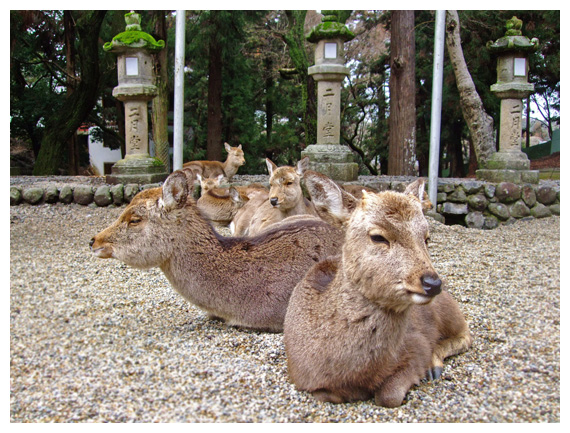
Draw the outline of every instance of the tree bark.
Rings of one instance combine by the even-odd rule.
[[[209,68],[208,91],[208,115],[207,124],[208,126],[206,156],[208,160],[213,160],[222,161],[222,61],[222,48],[220,44],[214,36],[210,43],[209,50]]]
[[[107,11],[84,11],[75,17],[76,30],[78,38],[78,51],[81,77],[76,90],[64,103],[63,107],[48,120],[41,147],[33,171],[33,175],[49,175],[60,174],[60,170],[65,172],[67,157],[67,142],[76,131],[91,111],[96,102],[98,93],[99,71],[99,30]]]
[[[303,119],[305,134],[305,143],[308,145],[316,143],[317,133],[317,115],[316,86],[313,77],[308,74],[309,61],[305,45],[304,25],[306,16],[306,10],[289,10],[285,12],[289,22],[289,29],[287,33],[281,36],[288,48],[291,59],[299,76],[301,86],[303,105]]]
[[[452,11],[448,10],[446,16],[446,43],[448,54],[452,64],[456,79],[460,98],[460,104],[464,119],[468,125],[477,160],[478,167],[483,168],[487,160],[492,156],[496,149],[493,135],[493,118],[486,113],[483,105],[467,67],[464,57],[461,45],[459,19],[457,11]]]
[[[415,46],[414,11],[392,11],[391,54],[390,97],[389,144],[388,175],[417,175],[416,164],[416,120],[415,97]]]
[[[151,113],[152,131],[155,148],[156,157],[163,163],[168,172],[170,172],[170,146],[168,136],[168,110],[169,106],[168,77],[168,61],[167,56],[168,50],[166,45],[163,49],[154,56],[154,64],[156,80],[156,85],[158,90],[158,94],[152,101],[151,105],[152,109]],[[166,22],[165,16],[167,11],[155,11],[155,33],[157,40],[162,40],[167,41]]]

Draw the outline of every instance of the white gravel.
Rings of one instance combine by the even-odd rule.
[[[373,401],[336,405],[316,402],[310,395],[298,391],[288,381],[282,334],[271,334],[230,328],[210,319],[175,293],[159,270],[142,271],[130,268],[117,261],[96,259],[87,247],[91,237],[112,222],[123,209],[59,205],[20,206],[10,207],[10,421],[15,422],[139,422],[162,421],[235,422],[560,422],[560,217],[522,221],[490,231],[480,231],[457,226],[447,227],[433,221],[430,248],[434,262],[465,314],[475,340],[470,351],[447,360],[442,379],[413,388],[402,407],[390,410],[373,405]]]

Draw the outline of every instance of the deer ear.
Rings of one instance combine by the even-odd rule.
[[[322,218],[328,221],[327,215],[332,216],[335,221],[343,224],[349,219],[352,212],[358,204],[358,200],[352,195],[338,186],[335,182],[323,174],[308,169],[303,175],[305,186],[317,211]]]
[[[188,195],[188,187],[186,175],[182,171],[178,170],[174,172],[166,179],[162,188],[162,201],[164,208],[168,211],[183,207],[186,203]]]
[[[412,195],[419,199],[420,203],[423,202],[425,193],[425,180],[421,178],[420,178],[415,181],[409,184],[406,188],[404,192],[406,194]]]
[[[266,162],[268,170],[269,176],[272,176],[273,172],[277,169],[277,166],[268,158],[266,158]]]
[[[303,173],[307,171],[309,168],[309,161],[310,163],[309,157],[304,157],[304,158],[299,161],[298,160],[296,172],[300,175],[298,176],[303,176]]]
[[[231,146],[226,142],[227,143],[224,143],[225,148],[228,153],[231,149]]]

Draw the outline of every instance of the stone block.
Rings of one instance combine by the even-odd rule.
[[[61,203],[68,204],[72,202],[73,200],[73,190],[69,185],[65,185],[60,189],[59,196],[59,200]]]
[[[43,198],[44,194],[44,190],[42,188],[36,187],[32,187],[28,188],[25,188],[22,193],[22,197],[25,202],[33,205],[41,202]]]
[[[521,191],[521,197],[522,199],[529,208],[531,208],[535,205],[537,200],[536,197],[536,193],[534,188],[530,185],[523,185]]]
[[[479,229],[483,228],[485,221],[485,219],[482,212],[476,211],[468,213],[465,219],[466,226],[469,228],[474,228]]]
[[[123,204],[124,196],[124,185],[122,184],[115,184],[117,185],[113,185],[110,189],[111,197],[112,195],[112,200],[114,205],[119,206]]]
[[[442,206],[441,211],[445,216],[445,214],[452,215],[467,215],[468,213],[468,205],[465,203],[459,203],[445,202]]]
[[[93,200],[94,193],[92,187],[88,185],[77,185],[73,190],[73,201],[78,204],[85,205],[90,204]]]
[[[547,205],[553,204],[556,200],[557,194],[555,189],[551,187],[547,186],[540,186],[536,192],[536,197],[538,202],[542,204]]]
[[[495,228],[499,226],[499,221],[496,217],[492,215],[488,215],[487,217],[486,215],[484,222],[483,229],[487,229],[490,230]]]
[[[511,216],[518,219],[519,218],[523,218],[529,216],[530,216],[530,210],[525,203],[524,200],[519,200],[513,204],[509,206],[509,211]]]
[[[507,220],[510,216],[508,208],[505,204],[501,203],[497,202],[499,203],[490,203],[487,208],[492,214],[496,216],[501,220]]]
[[[458,186],[452,193],[448,194],[447,199],[448,201],[456,203],[466,203],[467,201],[467,196],[464,189],[460,186]]]
[[[124,187],[124,200],[128,203],[130,203],[134,197],[139,191],[139,187],[138,184],[126,184]]]
[[[537,203],[531,210],[530,208],[531,215],[536,218],[539,218],[550,217],[552,214],[551,210],[546,206],[540,203]]]
[[[467,201],[470,209],[474,211],[481,211],[485,210],[489,202],[483,193],[479,193],[475,194],[468,197]]]
[[[548,207],[553,215],[560,215],[560,204],[558,203],[556,203],[549,206]]]
[[[521,187],[511,182],[501,182],[496,189],[495,195],[499,200],[500,202],[507,203],[511,203],[516,201],[521,198]]]
[[[107,206],[113,202],[113,199],[110,191],[110,187],[107,185],[100,185],[96,190],[94,195],[93,200],[97,206],[103,207]]]
[[[495,197],[496,187],[495,185],[491,184],[486,184],[484,188],[484,192],[486,197],[490,199]]]
[[[46,203],[55,203],[58,201],[59,197],[59,192],[56,186],[52,185],[48,185],[45,190],[44,195],[44,199]]]
[[[15,187],[11,187],[10,190],[10,205],[17,205],[21,203],[22,197],[21,191],[19,188]]]
[[[484,184],[483,182],[477,181],[462,181],[460,185],[464,190],[466,194],[470,195],[479,193],[483,188]]]

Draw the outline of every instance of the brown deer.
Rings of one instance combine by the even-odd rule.
[[[170,174],[161,188],[144,190],[137,195],[113,224],[95,236],[90,243],[92,251],[98,258],[115,258],[135,268],[159,267],[177,292],[190,302],[207,312],[210,317],[222,319],[230,325],[277,332],[281,331],[290,294],[296,284],[313,264],[340,251],[342,236],[338,230],[318,219],[312,218],[283,223],[276,230],[269,230],[260,236],[249,238],[233,238],[220,236],[203,217],[189,191],[186,175],[180,170]]]
[[[200,184],[200,196],[203,196],[207,192],[214,189],[219,187],[221,181],[224,176],[222,173],[217,176],[213,177],[207,177],[205,178],[200,175],[202,174],[197,173],[196,178]]]
[[[423,181],[419,180],[410,185],[405,193],[389,191],[376,194],[364,192],[361,200],[344,213],[345,236],[341,255],[320,262],[311,268],[293,291],[284,324],[284,339],[290,379],[301,390],[311,392],[317,400],[337,403],[364,400],[374,397],[376,404],[388,407],[401,405],[409,389],[425,377],[436,379],[441,375],[445,358],[470,348],[471,338],[466,321],[458,305],[446,291],[442,291],[442,283],[432,264],[427,251],[428,223],[422,211]],[[336,203],[343,203],[340,188],[329,192],[331,197],[336,195]]]
[[[201,196],[196,203],[203,216],[216,227],[226,227],[232,222],[241,208],[252,198],[256,197],[261,194],[267,195],[267,190],[261,184],[252,184],[248,186],[234,186],[227,188],[220,188],[218,187],[210,188],[206,184],[206,188],[202,187],[205,192]]]
[[[268,200],[260,203],[256,201],[248,203],[248,208],[253,208],[253,206],[258,206],[252,214],[249,224],[241,224],[244,230],[236,231],[236,235],[254,235],[259,233],[273,224],[291,216],[304,214],[318,216],[312,203],[304,197],[300,182],[303,172],[307,170],[309,162],[309,158],[305,157],[297,163],[296,167],[286,166],[278,167],[270,160],[266,158],[266,162],[269,174],[269,181],[270,187]]]
[[[222,162],[216,161],[192,161],[183,164],[183,168],[186,168],[192,171],[194,175],[199,174],[204,178],[214,178],[221,174],[223,174],[229,181],[236,174],[240,166],[242,166],[245,162],[244,155],[241,144],[236,147],[232,147],[227,143],[223,144],[228,154],[226,161]]]

